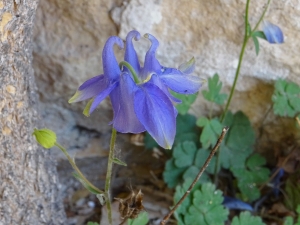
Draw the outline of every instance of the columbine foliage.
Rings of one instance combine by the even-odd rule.
[[[148,224],[149,219],[148,214],[149,213],[143,212],[141,213],[140,213],[136,219],[128,219],[128,223],[126,224],[131,225],[144,225]]]
[[[176,108],[180,114],[185,115],[187,113],[191,106],[193,104],[197,97],[198,93],[190,95],[187,95],[179,94],[175,92],[171,92],[174,97],[182,101],[181,104],[176,105]]]
[[[237,179],[238,181],[238,186],[242,194],[243,199],[246,201],[253,201],[259,198],[260,196],[260,192],[258,188],[259,184],[261,184],[267,180],[269,176],[270,172],[268,168],[264,167],[262,166],[264,166],[266,162],[265,158],[264,158],[258,154],[254,154],[247,159],[246,164],[246,168],[242,167],[243,168],[231,168],[231,170]]]
[[[205,225],[218,224],[223,224],[227,219],[229,212],[222,204],[223,200],[222,193],[220,190],[216,190],[215,186],[211,183],[204,183],[203,185],[198,185],[192,190],[190,194],[185,200],[182,205],[178,208],[175,215],[178,220],[179,225],[195,225],[201,224]],[[177,202],[187,189],[192,181],[188,180],[181,186],[177,186],[176,191],[174,198],[174,201]]]
[[[285,218],[285,220],[284,225],[300,225],[300,205],[298,205],[296,210],[297,214],[297,219],[294,224],[294,220],[293,217],[289,216]]]
[[[246,158],[251,154],[253,150],[253,146],[255,142],[255,136],[254,131],[251,125],[249,120],[245,114],[240,111],[234,114],[228,112],[223,124],[230,127],[226,137],[220,148],[220,163],[222,167],[227,168],[244,167]]]
[[[284,190],[286,194],[285,197],[285,204],[289,209],[294,210],[296,209],[299,204],[300,206],[300,186],[299,181],[300,171],[297,171],[296,173],[289,176],[289,177],[286,181]]]
[[[274,93],[272,97],[272,100],[274,104],[274,113],[280,116],[284,116],[293,117],[298,113],[300,112],[300,87],[296,84],[292,82],[288,82],[284,80],[281,79],[276,81]]]
[[[220,133],[221,133],[223,127],[219,120],[216,118],[210,120],[205,117],[200,117],[197,121],[197,123],[196,123],[199,127],[203,127],[200,137],[200,141],[204,149],[205,148],[209,148],[211,146],[212,148],[214,144],[215,145],[216,142]]]
[[[205,99],[211,102],[213,102],[219,105],[225,104],[224,103],[227,98],[227,94],[220,93],[220,92],[222,88],[222,82],[219,81],[219,76],[216,72],[213,77],[208,79],[208,90],[203,90],[202,93]]]
[[[265,225],[265,223],[263,223],[261,218],[257,216],[252,216],[249,212],[245,211],[247,212],[243,212],[237,217],[236,215],[233,219],[231,225],[261,225]]]
[[[209,151],[205,149],[198,149],[194,142],[186,141],[179,144],[172,150],[172,158],[167,161],[165,166],[165,170],[163,174],[164,180],[170,188],[174,187],[178,184],[185,180],[196,176],[203,164],[205,160],[209,154]],[[213,159],[205,172],[199,181],[199,182],[203,182],[208,180],[208,173],[213,173],[215,164],[215,159]]]

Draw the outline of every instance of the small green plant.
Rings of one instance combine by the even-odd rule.
[[[300,205],[298,205],[296,210],[297,214],[297,221],[296,219],[294,224],[294,220],[293,217],[289,216],[285,218],[284,225],[300,225]]]
[[[288,82],[284,80],[280,79],[276,81],[274,93],[272,97],[272,100],[274,104],[273,109],[274,107],[274,112],[276,115],[289,117],[293,117],[300,112],[300,87],[296,84],[292,82]]]
[[[220,190],[216,190],[215,184],[210,183],[205,183],[196,185],[190,194],[176,211],[175,216],[178,221],[178,225],[194,225],[199,224],[204,225],[219,224],[223,224],[227,219],[229,212],[222,204],[223,200],[222,193]],[[176,203],[188,188],[191,183],[191,179],[185,181],[181,186],[176,186],[176,191],[174,196],[174,200]]]
[[[243,212],[237,217],[236,215],[233,219],[231,225],[265,225],[265,223],[263,223],[261,218],[257,216],[252,216],[249,212],[245,211],[247,212]]]

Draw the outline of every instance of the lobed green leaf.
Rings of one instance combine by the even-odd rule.
[[[213,102],[217,104],[222,105],[227,98],[227,94],[221,94],[220,92],[222,88],[222,82],[219,81],[219,76],[216,72],[213,77],[208,79],[208,90],[203,90],[202,93],[205,99],[209,101]]]
[[[257,216],[253,216],[247,211],[240,213],[239,217],[237,216],[234,217],[232,221],[231,225],[265,225],[262,220],[261,217]]]

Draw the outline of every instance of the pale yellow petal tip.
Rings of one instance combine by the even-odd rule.
[[[84,115],[87,117],[91,116],[90,115],[90,109],[92,104],[94,100],[94,98],[92,99],[90,99],[85,108],[83,112],[83,116]]]
[[[171,150],[172,149],[172,145],[167,144],[166,148],[164,149],[168,150]]]
[[[68,103],[73,103],[77,101],[80,96],[81,93],[78,91],[77,90],[73,97],[71,97],[68,101]]]

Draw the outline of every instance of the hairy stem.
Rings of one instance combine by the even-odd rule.
[[[104,193],[105,192],[101,190],[96,187],[84,176],[75,163],[75,162],[70,156],[65,148],[58,143],[55,143],[55,147],[56,145],[64,154],[67,158],[69,162],[73,168],[77,173],[83,181],[95,190],[100,193]]]
[[[112,225],[112,217],[111,202],[110,189],[112,173],[113,162],[115,145],[117,131],[113,128],[110,142],[110,148],[109,152],[107,170],[105,184],[105,194],[106,204],[108,215],[108,219],[109,225]]]
[[[167,221],[168,221],[170,217],[184,200],[189,194],[202,175],[205,170],[209,164],[215,153],[219,147],[227,132],[229,128],[228,127],[224,127],[220,136],[216,144],[212,150],[209,155],[199,172],[190,186],[183,196],[181,198],[172,209],[163,219],[160,223],[160,225],[165,225]]]

